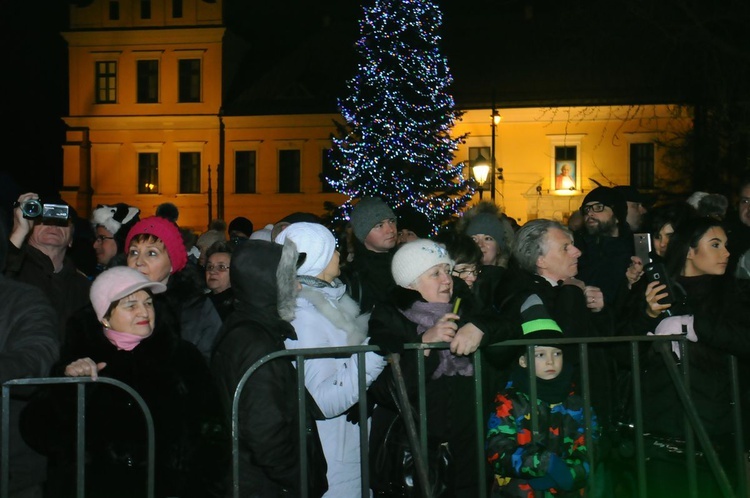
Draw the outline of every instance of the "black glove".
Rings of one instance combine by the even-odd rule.
[[[359,408],[361,403],[357,402],[346,411],[346,420],[351,423],[356,425],[359,424],[360,419]],[[367,396],[367,418],[371,417],[376,403],[375,402],[372,396]]]
[[[401,354],[404,350],[404,343],[399,337],[387,334],[383,334],[378,336],[371,336],[369,344],[371,345],[378,346],[381,350],[375,352],[382,356],[386,356],[391,353]]]

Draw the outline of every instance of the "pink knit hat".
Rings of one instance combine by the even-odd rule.
[[[125,243],[126,254],[129,249],[131,241],[136,235],[145,234],[149,234],[159,238],[165,245],[172,267],[172,274],[180,271],[187,265],[187,252],[180,232],[176,224],[164,218],[156,216],[151,216],[140,221],[133,226],[128,233]]]
[[[103,272],[95,279],[90,288],[90,300],[98,318],[101,322],[111,304],[140,290],[150,289],[154,293],[160,293],[166,291],[166,285],[160,282],[151,282],[147,277],[136,270],[126,266],[117,266]]]

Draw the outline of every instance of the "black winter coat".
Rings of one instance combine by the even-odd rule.
[[[732,415],[730,374],[728,354],[737,355],[741,369],[750,363],[750,296],[746,289],[741,289],[731,277],[705,275],[698,277],[678,277],[673,284],[677,294],[684,292],[672,306],[672,316],[693,314],[697,342],[687,342],[691,398],[709,435],[717,437],[726,436],[733,432],[731,420]],[[683,409],[662,358],[652,348],[643,362],[642,384],[644,420],[644,430],[664,435],[680,436],[684,434]]]
[[[226,412],[230,414],[236,389],[245,372],[261,358],[274,352],[285,350],[284,339],[297,337],[292,325],[280,315],[279,307],[293,311],[297,252],[289,245],[283,246],[260,240],[250,240],[241,245],[233,254],[230,275],[237,300],[233,311],[226,321],[219,335],[211,366],[218,383]],[[238,420],[240,496],[244,498],[270,498],[299,496],[301,487],[298,427],[297,373],[292,362],[294,357],[283,357],[264,364],[249,376],[239,400]],[[319,498],[327,489],[325,458],[312,414],[316,404],[307,393],[308,402],[307,417],[307,447],[308,481],[305,485],[311,498]],[[281,283],[277,280],[277,269],[281,265],[278,273],[287,275],[289,280]],[[284,295],[284,303],[279,303],[279,295]]]
[[[105,336],[90,306],[71,319],[67,340],[63,347],[60,360],[51,373],[62,377],[66,365],[77,359],[88,357],[97,362],[108,363],[99,376],[120,380],[136,390],[146,403],[153,418],[155,437],[156,496],[204,497],[221,496],[223,483],[229,468],[230,445],[217,389],[207,365],[194,345],[158,328],[131,351],[118,350]],[[87,496],[140,496],[146,488],[147,439],[144,418],[140,409],[129,394],[111,385],[92,383],[87,385],[87,451]],[[65,497],[72,492],[75,481],[75,396],[73,386],[49,386],[23,413],[22,429],[24,436],[34,448],[54,458],[62,467],[61,482],[55,483]]]
[[[454,471],[450,474],[450,490],[446,496],[461,492],[465,496],[476,495],[478,480],[477,470],[479,463],[476,457],[475,443],[477,435],[474,405],[474,378],[470,376],[442,376],[436,379],[430,378],[439,364],[439,350],[434,350],[425,359],[425,390],[427,402],[428,442],[431,448],[447,441],[453,458]],[[421,337],[417,332],[417,324],[411,321],[400,311],[410,308],[413,303],[422,299],[418,292],[397,286],[391,294],[389,303],[376,304],[369,322],[369,333],[372,344],[395,343],[421,343]],[[395,383],[393,369],[389,364],[371,386],[368,392],[378,404],[373,411],[370,439],[370,458],[371,468],[393,420],[398,412],[391,392],[395,392]],[[423,351],[408,350],[403,353],[400,360],[405,383],[415,413],[418,406],[418,374],[417,355]],[[462,316],[471,314],[471,295],[464,295],[465,311],[458,313]],[[376,490],[386,489],[388,483],[378,482],[373,474],[370,486]]]

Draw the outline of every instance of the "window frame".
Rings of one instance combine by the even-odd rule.
[[[277,185],[278,189],[278,193],[289,194],[301,193],[301,172],[302,152],[300,147],[287,147],[279,148],[277,152],[277,164],[278,180]],[[296,165],[292,162],[287,165],[282,163],[286,158],[281,156],[290,156],[288,159],[292,160],[295,152],[296,154]],[[284,168],[290,168],[289,174],[285,174]]]
[[[95,74],[95,104],[116,104],[118,96],[117,88],[118,66],[118,61],[110,59],[103,59],[94,61],[95,66],[94,70]]]
[[[203,61],[201,57],[183,57],[178,60],[177,83],[178,87],[177,91],[178,103],[201,103],[203,77],[202,76]],[[193,67],[186,67],[187,64],[197,64],[197,68]]]
[[[136,59],[136,103],[142,104],[159,103],[160,90],[159,86],[160,72],[160,60],[152,58]],[[155,63],[155,71],[148,71],[144,74],[141,69],[142,63]],[[144,91],[149,94],[154,93],[154,97],[145,99],[141,98]],[[145,90],[142,85],[145,84]]]
[[[257,193],[257,183],[258,161],[258,151],[253,149],[238,149],[234,151],[234,192],[237,194],[253,194]],[[247,164],[248,170],[247,174],[248,178],[247,184],[248,190],[240,190],[240,168],[245,166],[238,161],[238,154],[245,154],[246,152],[252,159],[252,165],[249,161]]]

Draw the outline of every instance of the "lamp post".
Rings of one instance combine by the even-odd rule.
[[[487,180],[491,168],[484,156],[483,157],[480,151],[474,161],[472,168],[473,174],[476,181],[477,181],[480,195],[480,200],[482,200],[484,185]]]
[[[496,128],[500,121],[501,117],[498,111],[494,106],[494,101],[491,117],[491,176],[491,198],[494,204],[495,202],[495,193],[496,171],[495,148],[495,144]],[[481,199],[481,192],[480,197]]]

